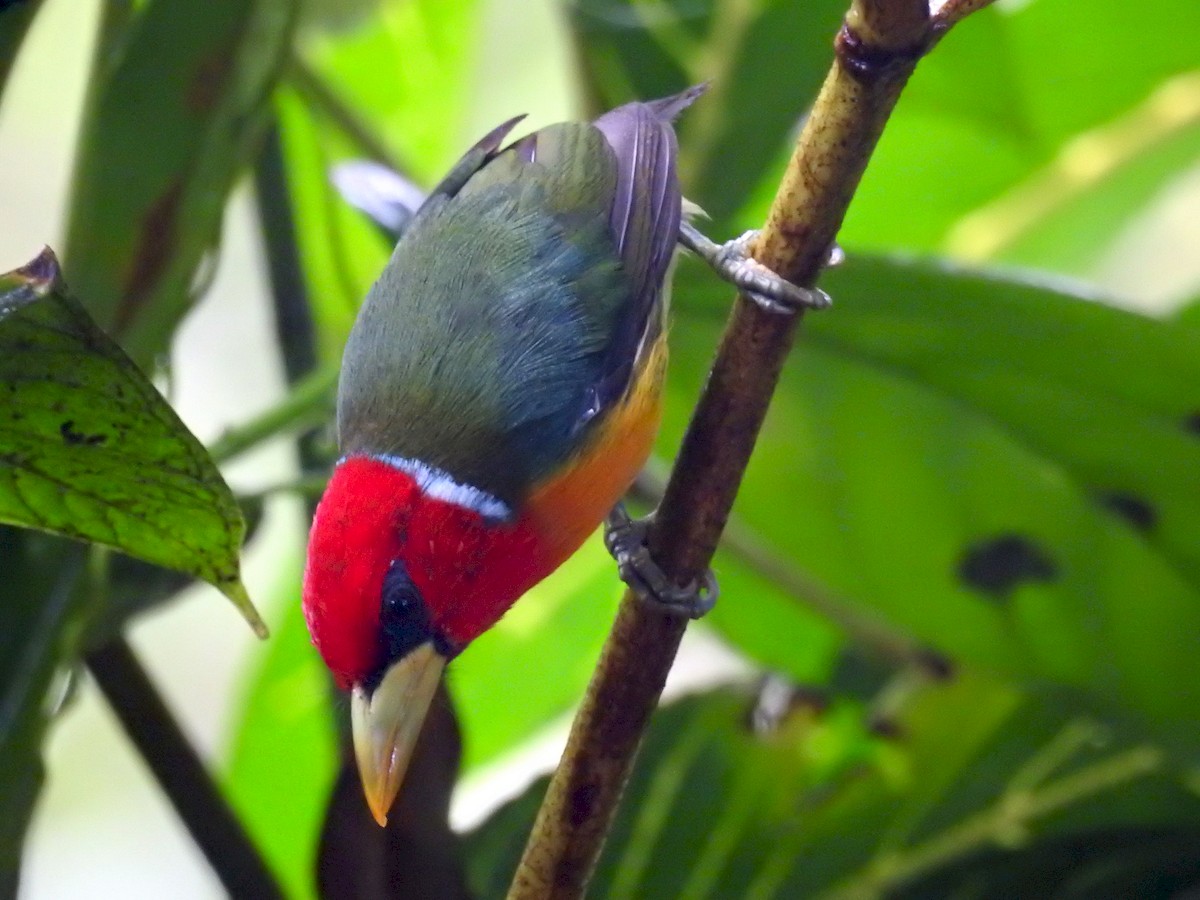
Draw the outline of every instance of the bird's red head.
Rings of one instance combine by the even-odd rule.
[[[430,487],[429,478],[385,457],[357,456],[348,458],[336,468],[314,517],[304,579],[303,608],[312,639],[341,688],[375,685],[385,669],[412,648],[428,642],[448,658],[496,622],[511,604],[550,570],[535,533],[521,521],[503,521],[483,510]]]
[[[303,608],[311,636],[339,686],[353,692],[351,713],[356,748],[368,801],[378,821],[384,823],[446,661],[498,620],[511,604],[559,562],[548,557],[535,531],[526,522],[503,515],[508,509],[499,501],[422,464],[388,457],[352,456],[337,466],[314,517],[304,578]]]

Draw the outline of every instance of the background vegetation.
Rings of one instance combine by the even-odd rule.
[[[836,308],[805,320],[716,563],[724,599],[703,624],[769,678],[698,695],[663,710],[652,730],[593,888],[595,896],[1168,896],[1200,880],[1200,352],[1195,171],[1200,152],[1199,11],[1192,0],[1115,4],[1037,0],[998,4],[970,18],[921,63],[886,131],[840,236],[849,261],[823,280]],[[387,241],[330,186],[329,166],[351,156],[381,159],[427,186],[482,129],[520,109],[483,109],[473,93],[494,54],[499,6],[475,0],[290,3],[283,0],[105,0],[63,236],[30,235],[59,248],[69,290],[123,350],[106,345],[44,269],[0,280],[0,388],[14,397],[0,413],[0,520],[86,537],[229,586],[240,519],[208,456],[172,416],[140,400],[118,410],[97,405],[138,372],[168,372],[171,335],[205,290],[228,196],[241,178],[253,177],[270,276],[276,347],[293,388],[284,403],[207,448],[223,464],[281,429],[298,436],[299,480],[265,479],[237,498],[253,524],[268,492],[314,493],[334,451],[325,428],[338,355],[357,304],[388,255]],[[710,234],[728,236],[761,223],[801,118],[826,71],[845,0],[579,0],[561,5],[563,45],[546,49],[570,61],[581,115],[711,78],[712,91],[680,124],[684,189],[711,214]],[[41,744],[56,715],[71,715],[56,674],[87,663],[101,678],[129,618],[168,600],[186,583],[181,575],[8,527],[0,541],[0,869],[14,886],[25,825],[38,795]],[[339,779],[338,702],[328,690],[299,615],[296,561],[268,607],[284,610],[247,683],[221,788],[288,894],[312,894],[317,865],[331,894],[366,867],[379,839],[345,811],[358,787]],[[581,694],[617,599],[612,564],[596,541],[455,663],[449,684],[466,773],[502,758],[565,714]],[[443,717],[431,789],[392,845],[391,866],[433,861],[419,876],[459,891],[458,872],[482,896],[503,894],[543,786],[536,785],[456,845],[444,825],[458,737]],[[677,273],[667,420],[640,497],[652,501],[695,401],[729,305],[729,290],[688,260]],[[0,8],[0,89],[30,21],[54,0],[26,0]],[[148,494],[148,473],[171,471],[186,485]],[[209,538],[196,521],[215,515]]]

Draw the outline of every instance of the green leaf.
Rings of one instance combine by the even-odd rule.
[[[327,85],[357,116],[370,123],[387,146],[394,147],[404,175],[422,183],[434,184],[469,144],[481,137],[463,131],[482,34],[479,0],[450,3],[419,3],[391,0],[382,4],[377,17],[356,31],[312,43],[306,56]]]
[[[1196,144],[1194,77],[1178,78],[1196,67],[1190,34],[1200,25],[1200,8],[1186,0],[1158,0],[1136,7],[1111,3],[1089,8],[1087,29],[1078,28],[1078,7],[1069,0],[1042,0],[1032,3],[989,8],[965,21],[920,65],[882,139],[841,236],[851,247],[937,250],[976,260],[995,257],[1089,275],[1099,254],[1127,223],[1130,211],[1147,203],[1159,186],[1194,160]],[[1112,77],[1111,60],[1122,59],[1120,77]],[[1171,80],[1181,82],[1169,97],[1161,91]]]
[[[200,4],[187,0],[153,0],[136,17],[128,31],[103,59],[82,135],[67,234],[67,259],[69,278],[98,322],[118,339],[138,364],[145,365],[165,349],[170,335],[199,292],[196,282],[202,261],[217,245],[226,199],[240,170],[255,152],[266,123],[271,93],[289,52],[296,11],[296,0],[214,0]]]
[[[233,741],[224,783],[232,805],[292,897],[312,897],[315,891],[315,863],[322,823],[338,764],[334,725],[333,690],[326,671],[308,636],[299,601],[300,567],[295,561],[281,568],[287,575],[278,592],[286,613],[249,679],[232,729]]]
[[[959,221],[946,237],[945,246],[952,255],[969,260],[994,259],[1085,276],[1097,271],[1110,254],[1112,242],[1137,221],[1134,217],[1180,174],[1191,170],[1200,151],[1200,75],[1192,74],[1168,82],[1135,108],[1107,126],[1075,137],[1051,163]]]
[[[838,702],[824,712],[795,705],[771,725],[750,730],[752,698],[728,689],[663,708],[651,725],[590,889],[597,897],[750,897],[881,896],[982,849],[1019,842],[1026,847],[1041,839],[1124,822],[1167,828],[1200,823],[1200,804],[1163,767],[1163,753],[1119,729],[1073,715],[1070,697],[1034,699],[999,684],[966,674],[949,685],[926,689],[904,712],[895,740],[876,739],[863,730],[860,706]],[[469,836],[467,848],[473,884],[482,897],[502,897],[545,784],[540,782]]]
[[[806,321],[806,334],[786,370],[737,502],[738,517],[756,537],[853,607],[871,609],[902,634],[967,663],[1023,680],[1082,686],[1096,699],[1135,710],[1175,739],[1194,745],[1200,664],[1193,645],[1200,630],[1200,559],[1193,538],[1200,512],[1200,443],[1193,426],[1200,372],[1196,332],[1185,326],[1146,319],[1026,281],[956,272],[937,266],[857,258],[827,279],[836,309]],[[704,374],[728,290],[697,269],[681,266],[668,403],[661,447],[675,447]],[[723,606],[754,617],[753,599],[724,594]]]
[[[0,418],[0,521],[109,546],[141,559],[206,580],[227,595],[262,637],[266,630],[239,580],[239,553],[245,526],[235,501],[208,455],[150,383],[67,292],[53,253],[48,250],[24,268],[0,277],[0,388],[8,394]]]

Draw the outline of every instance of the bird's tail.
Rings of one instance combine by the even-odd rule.
[[[684,110],[709,89],[709,82],[706,81],[693,86],[677,94],[651,101],[646,101],[645,105],[655,112],[661,119],[672,121]]]

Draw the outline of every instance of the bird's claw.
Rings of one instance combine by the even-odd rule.
[[[723,278],[731,283],[762,307],[772,312],[792,313],[800,309],[822,310],[831,306],[832,300],[826,292],[817,288],[806,288],[789,282],[749,255],[750,244],[757,238],[758,232],[753,230],[723,244],[716,244],[687,221],[680,225],[680,242],[705,260]],[[835,245],[831,249],[825,265],[838,265],[843,257],[842,251]]]
[[[638,597],[668,613],[695,619],[702,617],[715,606],[719,593],[717,581],[710,568],[700,581],[694,580],[686,586],[679,586],[666,576],[650,554],[645,541],[650,519],[635,520],[631,519],[620,503],[606,518],[604,537],[606,546],[616,561],[620,577]]]

